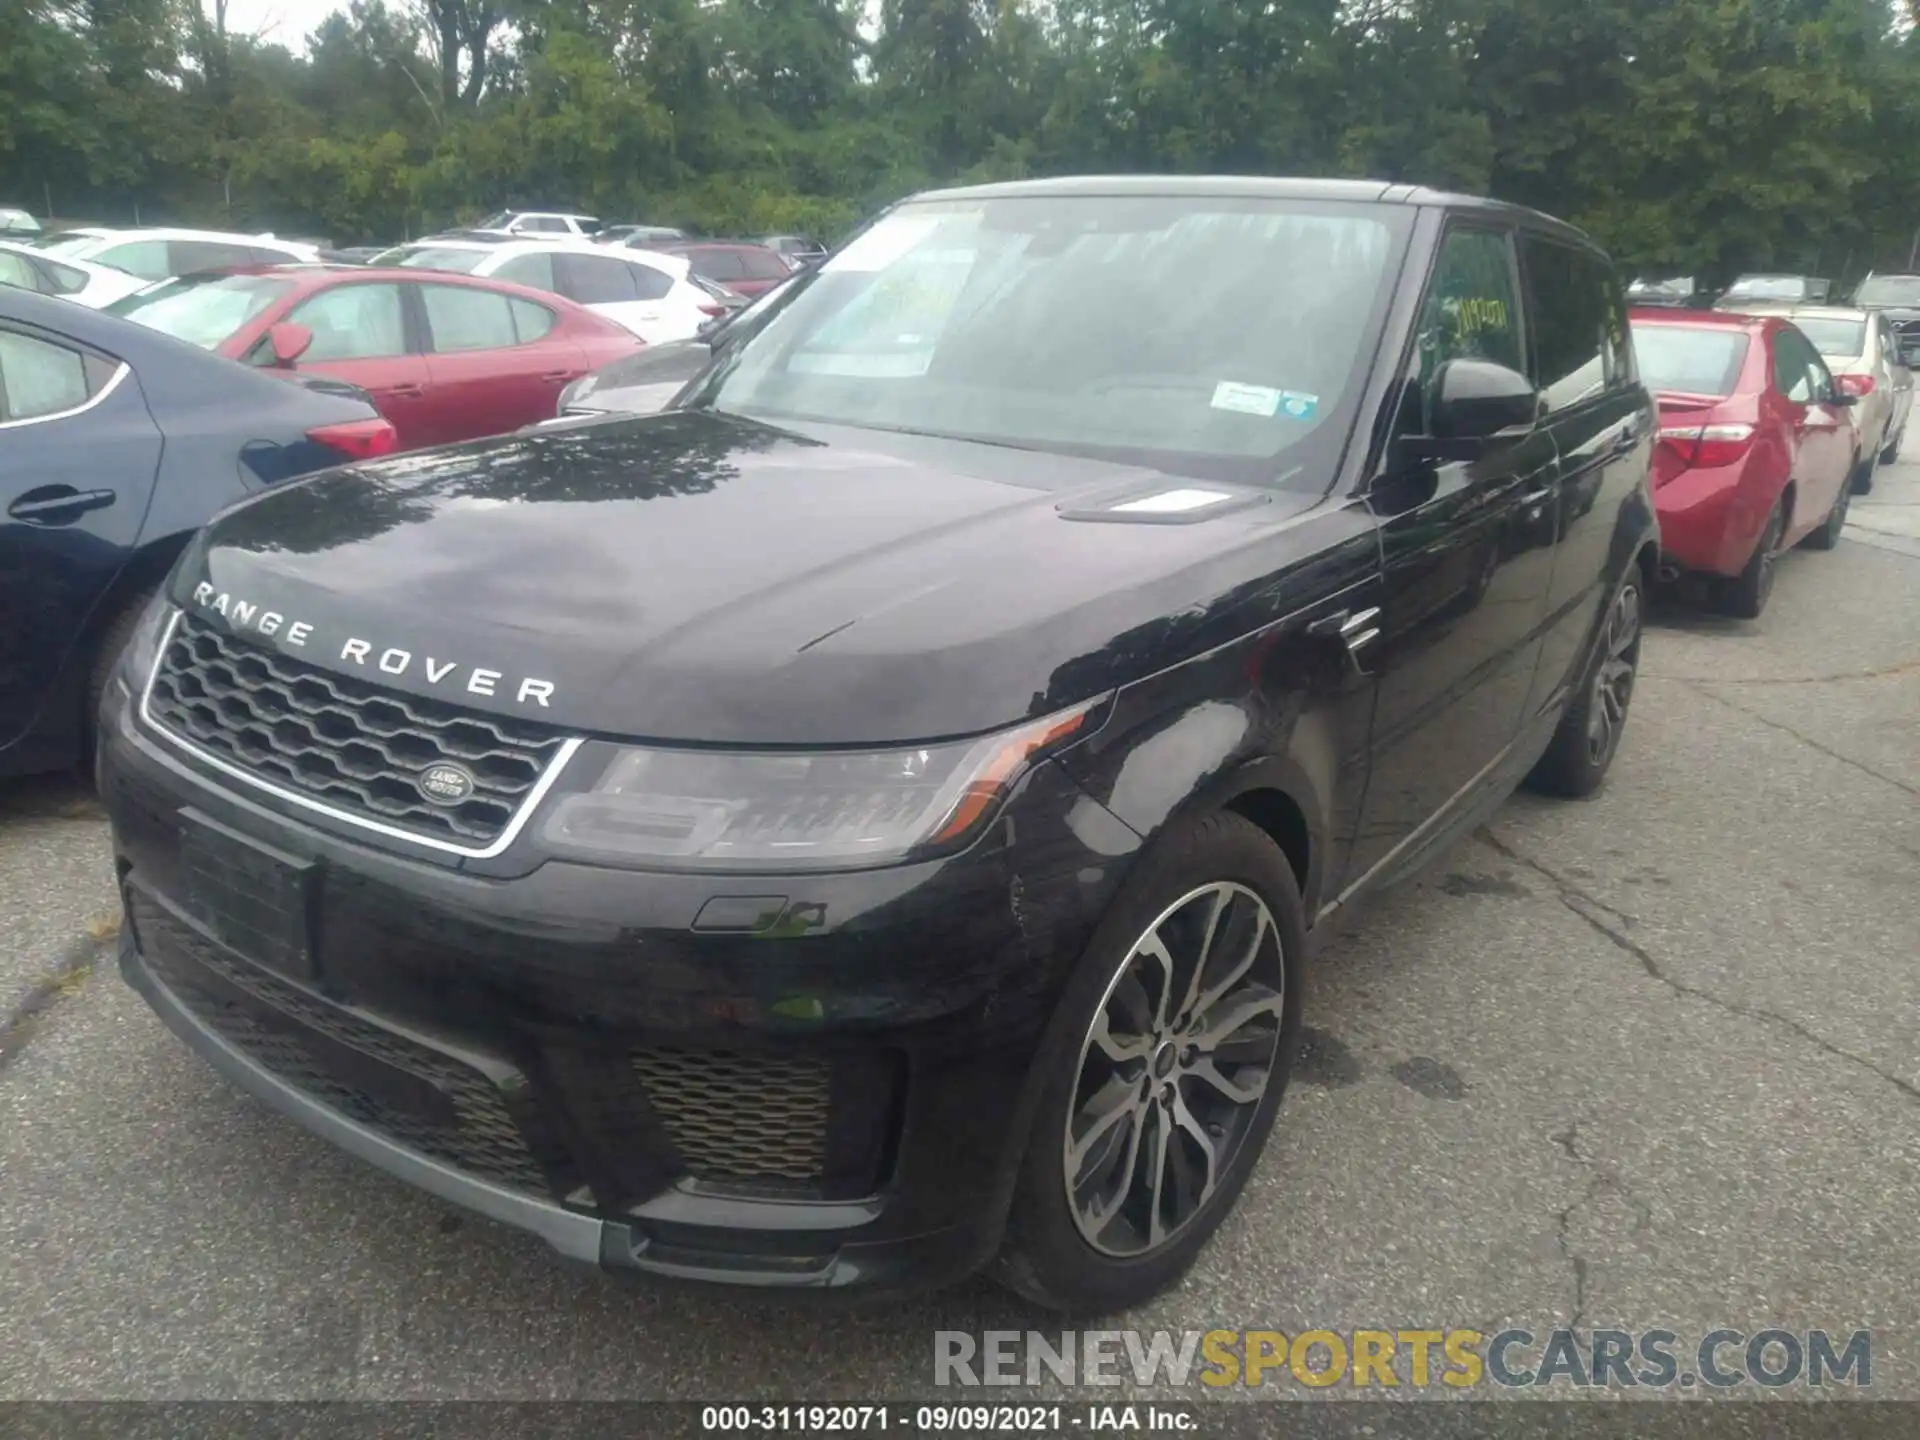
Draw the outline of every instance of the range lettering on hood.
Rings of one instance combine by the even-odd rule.
[[[476,696],[509,699],[514,703],[549,708],[556,688],[554,682],[529,676],[512,680],[501,670],[416,653],[404,647],[388,646],[357,636],[330,637],[319,634],[315,625],[218,590],[209,582],[199,582],[192,593],[193,603],[207,611],[220,614],[234,631],[254,631],[289,647],[324,652],[339,664],[350,663],[391,676],[419,675],[430,685],[459,689]]]

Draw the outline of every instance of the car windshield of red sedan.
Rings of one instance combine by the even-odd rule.
[[[1389,264],[1411,221],[1400,207],[1229,197],[1033,197],[929,202],[900,208],[844,248],[737,350],[693,403],[776,423],[832,423],[1114,459],[1214,478],[1325,483],[1319,466],[1293,451],[1317,437],[1331,447],[1342,434],[1364,340],[1377,328],[1388,291]]]
[[[1865,347],[1865,325],[1862,321],[1804,316],[1796,316],[1794,322],[1823,356],[1852,357],[1860,355]]]
[[[262,311],[294,289],[293,281],[260,275],[229,275],[212,277],[181,277],[141,291],[105,306],[108,312],[206,349],[214,349]]]
[[[1633,343],[1641,380],[1649,390],[1725,397],[1733,392],[1746,357],[1750,337],[1742,331],[1729,329],[1636,324],[1633,328]]]

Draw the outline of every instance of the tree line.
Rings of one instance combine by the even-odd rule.
[[[1920,58],[1904,6],[1885,0],[359,0],[318,27],[301,54],[229,30],[226,0],[0,0],[0,201],[106,223],[189,223],[322,236],[339,245],[399,239],[511,205],[580,207],[609,219],[685,225],[709,233],[807,230],[832,240],[890,201],[925,186],[1087,171],[1359,175],[1437,185],[1531,204],[1585,226],[1632,272],[1690,273],[1717,282],[1742,269],[1806,269],[1840,279],[1908,264],[1920,233]]]

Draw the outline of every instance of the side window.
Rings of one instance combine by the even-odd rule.
[[[1608,388],[1618,388],[1637,380],[1623,286],[1611,267],[1595,256],[1585,256],[1585,262],[1594,282],[1604,297],[1603,346],[1605,380]]]
[[[92,257],[95,261],[151,281],[167,279],[176,272],[169,269],[168,246],[164,241],[151,240],[130,242],[112,246]]]
[[[217,242],[197,241],[173,241],[168,244],[172,274],[181,275],[254,263],[253,254],[248,247]],[[280,257],[276,256],[273,263],[280,263]]]
[[[648,301],[662,299],[669,294],[673,286],[673,277],[667,273],[654,267],[643,264],[632,264],[627,267],[631,270],[636,299]]]
[[[788,267],[775,252],[768,250],[749,250],[741,253],[742,264],[749,279],[781,279],[790,273]]]
[[[38,290],[40,286],[39,278],[32,264],[24,257],[10,251],[0,250],[0,284],[27,290]]]
[[[550,252],[523,254],[505,262],[493,273],[496,278],[549,292],[556,292],[553,257]]]
[[[551,331],[557,320],[554,312],[541,305],[516,298],[509,298],[509,303],[518,342],[524,344],[541,338]]]
[[[288,320],[308,327],[313,333],[313,344],[301,358],[305,362],[369,359],[394,356],[407,353],[400,286],[392,284],[349,284],[330,289],[297,305],[288,316]]]
[[[1594,257],[1579,249],[1529,234],[1521,241],[1529,282],[1535,379],[1550,412],[1564,410],[1600,395],[1608,378],[1609,327],[1608,294],[1612,281]]]
[[[632,301],[636,296],[631,267],[616,258],[567,253],[554,257],[559,292],[583,304],[614,303]]]
[[[50,278],[55,293],[65,295],[78,293],[86,288],[88,281],[87,272],[43,258],[38,262],[43,274]]]
[[[1774,348],[1774,375],[1776,388],[1790,400],[1799,404],[1811,404],[1825,397],[1826,391],[1825,367],[1811,343],[1796,329],[1784,329],[1776,334]]]
[[[745,278],[746,268],[739,255],[731,250],[718,249],[696,252],[692,256],[694,269],[708,278],[724,282],[733,279]]]
[[[1444,237],[1425,299],[1416,339],[1418,371],[1416,400],[1419,409],[1416,416],[1403,409],[1401,423],[1422,431],[1430,430],[1428,407],[1434,396],[1434,381],[1441,364],[1456,358],[1486,359],[1519,370],[1523,368],[1516,285],[1510,242],[1505,232],[1457,227]]]
[[[484,290],[442,285],[421,286],[434,351],[441,353],[506,348],[517,344],[514,318],[507,296]]]
[[[100,362],[89,363],[89,357],[68,347],[16,332],[0,329],[0,422],[13,422],[53,416],[81,407],[117,368]]]

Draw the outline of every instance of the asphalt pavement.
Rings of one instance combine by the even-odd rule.
[[[1873,1329],[1875,1394],[1920,1398],[1920,1043],[1920,464],[1883,469],[1836,552],[1787,556],[1767,615],[1750,624],[1672,608],[1656,616],[1623,748],[1603,794],[1580,805],[1517,797],[1474,839],[1356,917],[1316,962],[1303,1064],[1254,1183],[1191,1277],[1169,1296],[1113,1324],[1148,1329],[1527,1327]],[[896,1398],[931,1395],[935,1330],[1056,1328],[983,1281],[924,1299],[832,1311],[627,1282],[565,1267],[539,1245],[389,1181],[235,1092],[173,1038],[99,957],[115,919],[106,825],[69,782],[0,786],[0,1017],[0,1165],[0,1398]]]

